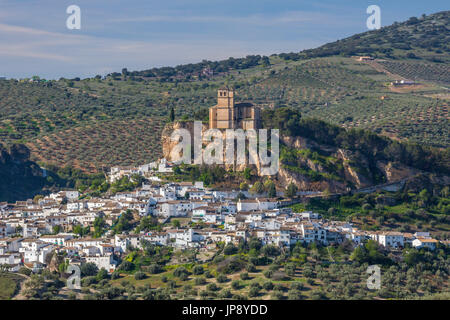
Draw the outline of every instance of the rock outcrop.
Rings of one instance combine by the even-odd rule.
[[[327,145],[323,145],[304,137],[280,136],[280,144],[290,149],[299,150],[305,149],[308,154],[316,153],[322,155],[323,162],[299,152],[294,165],[285,165],[281,159],[278,173],[272,179],[281,189],[292,183],[296,184],[300,191],[322,191],[327,190],[333,193],[347,192],[351,189],[358,189],[370,187],[378,184],[395,182],[419,174],[421,171],[396,163],[369,159],[357,151],[352,151]],[[178,144],[170,139],[173,129],[185,129],[190,131],[193,144],[194,123],[189,121],[169,123],[164,129],[161,138],[164,157],[171,162],[171,150]],[[237,166],[224,165],[226,169],[233,169],[237,171],[243,171],[249,164]],[[259,175],[261,167],[259,162],[254,166]],[[208,129],[208,124],[202,124],[202,134]]]

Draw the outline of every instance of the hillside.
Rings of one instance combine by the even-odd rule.
[[[263,128],[280,128],[280,168],[278,174],[270,177],[281,191],[292,182],[302,191],[328,191],[332,193],[339,193],[408,179],[418,175],[432,173],[441,178],[444,185],[450,182],[450,158],[449,149],[445,151],[409,143],[403,143],[378,135],[367,130],[342,128],[317,119],[302,118],[300,112],[292,108],[282,107],[274,110],[266,109],[262,112]],[[255,166],[241,165],[237,167],[225,166],[224,168],[212,166],[196,170],[193,166],[181,165],[173,178],[177,180],[188,180],[199,179],[216,187],[238,188],[249,179],[242,173],[250,168],[254,182],[263,179],[260,175],[260,163]],[[166,159],[172,162],[171,152],[176,143],[169,139],[173,130],[182,128],[190,131],[193,137],[193,123],[189,121],[177,121],[166,126],[162,135],[163,153]],[[203,130],[207,130],[207,125],[203,125]]]
[[[444,63],[449,63],[449,58],[448,54],[450,49],[449,45],[450,41],[449,27],[450,11],[444,11],[430,15],[419,17],[413,17],[402,23],[397,22],[392,25],[384,27],[380,29],[354,35],[350,37],[327,44],[315,49],[305,50],[300,56],[313,57],[321,57],[337,55],[368,55],[379,58],[402,59],[422,59],[433,62]]]
[[[302,116],[322,119],[347,128],[362,128],[403,141],[411,141],[442,148],[450,147],[448,103],[449,65],[448,37],[449,11],[407,21],[350,37],[318,48],[297,53],[275,54],[269,57],[257,55],[215,62],[210,61],[173,67],[155,68],[142,71],[129,71],[123,68],[122,72],[86,79],[61,79],[57,81],[47,81],[36,78],[22,81],[8,80],[0,81],[0,137],[5,144],[24,143],[31,151],[31,160],[41,163],[51,163],[61,167],[68,165],[90,172],[114,165],[134,165],[151,161],[161,156],[160,136],[166,122],[170,109],[174,108],[178,119],[192,118],[193,114],[199,119],[204,118],[206,109],[215,104],[216,89],[226,84],[232,85],[237,89],[239,101],[249,100],[266,108],[287,106],[300,110]],[[416,80],[420,84],[406,88],[394,88],[388,83],[400,79]],[[352,56],[369,54],[379,59],[367,62],[359,62]]]
[[[39,166],[35,163],[29,160],[29,150],[22,145],[13,145],[8,150],[4,147],[0,145],[0,201],[14,201],[20,199],[25,199],[34,196],[35,193],[41,191],[46,183],[43,173]]]

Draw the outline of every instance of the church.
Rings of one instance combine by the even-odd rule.
[[[235,104],[234,99],[234,89],[226,87],[218,90],[218,97],[217,104],[209,109],[209,128],[222,129],[259,129],[261,124],[260,113],[260,108],[250,103],[239,103]]]

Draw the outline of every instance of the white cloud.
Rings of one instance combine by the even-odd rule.
[[[214,23],[231,24],[235,23],[251,25],[264,26],[299,23],[303,23],[305,22],[321,24],[325,21],[332,21],[337,17],[327,14],[304,11],[289,11],[281,14],[272,15],[268,14],[254,14],[246,16],[235,16],[213,15],[191,16],[193,15],[180,15],[176,14],[172,15],[155,15],[135,17],[116,18],[108,20],[108,22],[116,23],[137,22],[152,22],[193,23]]]
[[[60,33],[11,25],[0,24],[0,58],[8,63],[2,65],[1,72],[10,77],[27,77],[33,75],[38,75],[49,78],[70,77],[76,76],[85,77],[117,71],[126,66],[130,70],[141,70],[152,67],[196,62],[206,59],[212,60],[243,56],[250,54],[270,54],[280,50],[276,48],[287,48],[291,50],[298,50],[297,45],[290,42],[263,41],[215,40],[195,40],[189,39],[178,41],[161,40],[155,41],[138,41],[81,35],[67,33]],[[312,43],[303,43],[304,46],[312,46]]]

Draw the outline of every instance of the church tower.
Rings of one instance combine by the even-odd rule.
[[[229,129],[234,129],[236,116],[235,115],[234,94],[234,90],[230,88],[226,87],[218,90],[218,94],[217,105],[210,109],[210,121],[209,126],[210,128]]]
[[[234,108],[234,89],[231,89],[226,87],[218,90],[218,101],[217,106],[219,107],[223,107]]]

